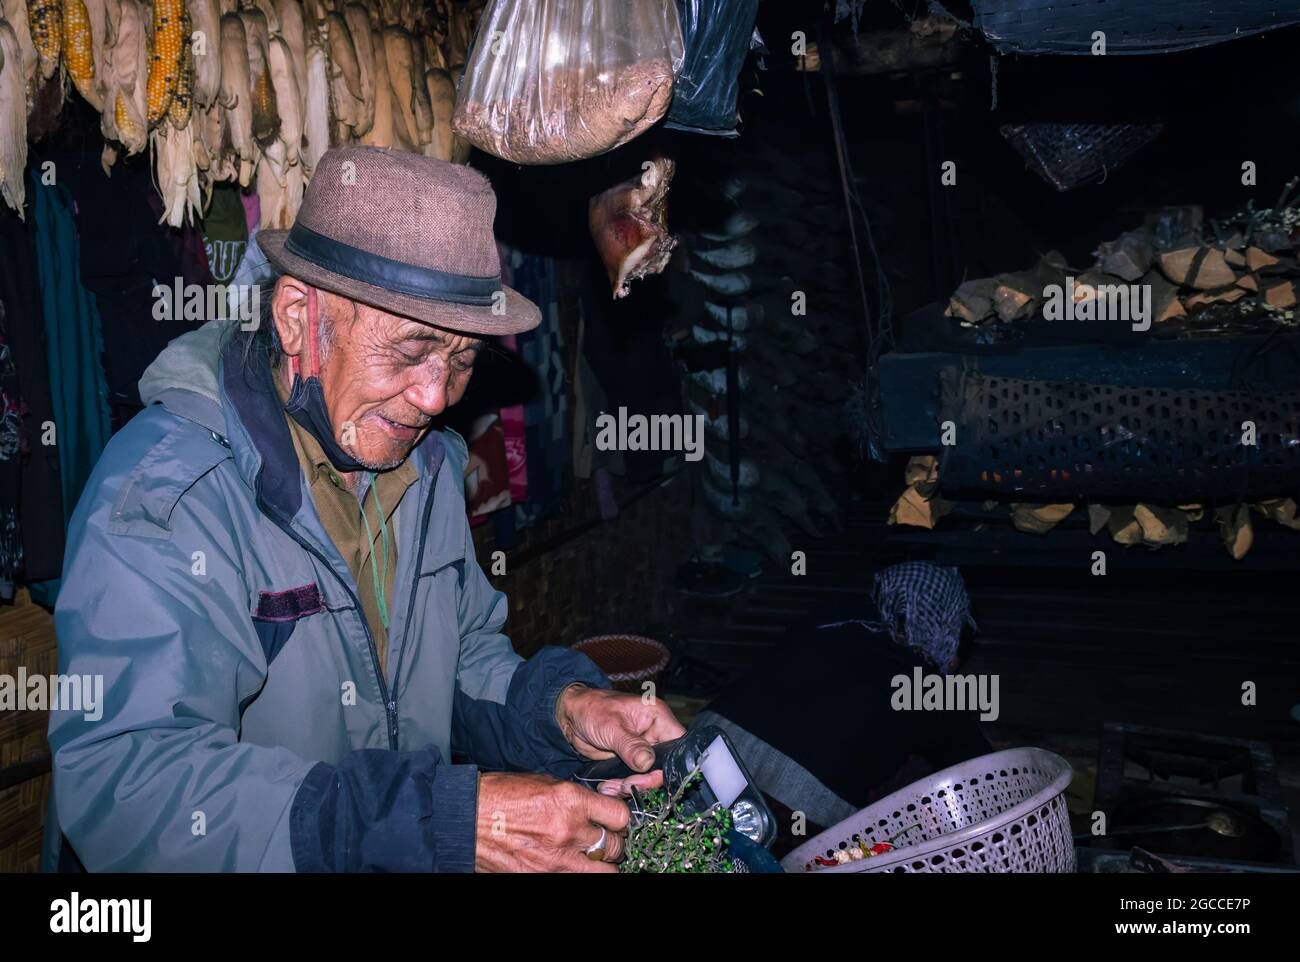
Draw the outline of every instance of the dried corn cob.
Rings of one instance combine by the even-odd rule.
[[[116,97],[114,112],[114,122],[121,142],[128,147],[130,154],[138,151],[129,149],[133,146],[139,144],[145,140],[145,131],[136,123],[129,110],[126,94],[119,90]]]
[[[182,37],[181,56],[175,91],[168,109],[168,117],[172,125],[178,130],[184,129],[189,123],[192,110],[194,71],[193,45],[189,38],[191,33],[191,23],[188,11],[182,8]]]
[[[149,62],[149,70],[147,86],[147,121],[149,128],[153,128],[167,113],[176,90],[182,57],[184,8],[183,0],[153,0],[153,44]]]
[[[269,72],[269,33],[265,16],[259,9],[252,8],[240,11],[239,15],[245,27],[247,44],[247,57],[250,73],[252,101],[252,131],[255,141],[264,149],[277,137],[280,125],[275,93]]]
[[[186,9],[191,21],[191,38],[196,34],[201,35],[204,44],[199,51],[190,51],[195,65],[192,87],[193,100],[198,107],[209,108],[216,100],[220,91],[221,56],[220,47],[220,8],[218,0],[187,0]]]
[[[53,76],[59,65],[62,42],[62,0],[28,0],[28,21],[33,43],[38,54],[41,77],[47,81]]]
[[[62,57],[65,68],[80,94],[93,106],[103,106],[96,88],[95,67],[91,26],[87,8],[83,0],[62,0]]]

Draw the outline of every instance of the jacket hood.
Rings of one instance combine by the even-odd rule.
[[[221,351],[229,335],[236,330],[234,321],[214,320],[173,340],[146,369],[138,385],[140,396],[145,406],[164,399],[163,395],[170,391],[181,391],[197,395],[219,405],[220,399],[218,372]]]

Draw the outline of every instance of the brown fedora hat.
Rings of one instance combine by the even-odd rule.
[[[274,268],[320,288],[401,315],[457,331],[493,335],[517,333],[533,329],[540,323],[540,311],[531,301],[501,283],[500,262],[492,230],[497,200],[486,178],[470,168],[408,152],[365,146],[351,146],[328,150],[319,161],[291,230],[259,230],[256,240]]]

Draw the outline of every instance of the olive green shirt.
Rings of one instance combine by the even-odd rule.
[[[364,475],[360,498],[348,487],[348,479],[333,467],[320,444],[312,434],[286,414],[286,418],[298,458],[323,527],[339,551],[356,581],[359,599],[374,640],[381,672],[387,677],[388,633],[382,622],[371,566],[374,562],[392,615],[392,593],[397,557],[397,538],[393,527],[395,511],[406,491],[419,477],[410,457],[392,470],[375,473],[375,484],[371,486],[368,474]],[[384,542],[380,520],[380,506],[388,529],[387,569],[385,573]],[[282,403],[287,402],[288,392],[277,375],[275,381]],[[361,516],[363,508],[373,541],[368,535]]]

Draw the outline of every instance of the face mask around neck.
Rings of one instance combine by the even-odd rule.
[[[309,288],[307,302],[311,371],[306,379],[302,379],[297,356],[291,358],[291,367],[294,378],[289,397],[285,404],[285,412],[315,438],[335,469],[342,472],[352,472],[368,470],[367,466],[358,461],[346,452],[337,441],[325,402],[319,374],[318,342],[319,320],[316,288]]]

